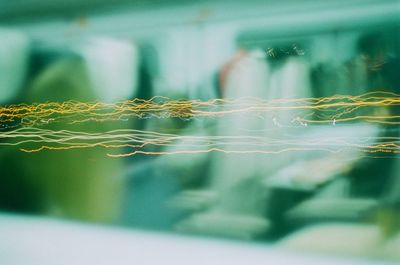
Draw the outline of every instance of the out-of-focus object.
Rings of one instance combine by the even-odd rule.
[[[0,103],[7,102],[15,97],[19,91],[23,83],[27,69],[28,58],[29,54],[29,40],[24,34],[18,31],[0,28]]]
[[[381,227],[383,235],[387,237],[391,237],[395,234],[400,232],[400,175],[398,174],[400,171],[400,160],[396,159],[393,172],[390,181],[388,182],[387,191],[382,200],[384,205],[380,210],[378,214],[378,222]],[[400,239],[400,236],[397,237]]]
[[[26,153],[14,148],[4,148],[0,154],[0,161],[2,170],[3,186],[10,185],[9,189],[15,189],[15,192],[29,204],[32,200],[36,204],[29,209],[56,216],[101,222],[112,222],[119,215],[121,182],[121,160],[113,160],[108,158],[104,149],[95,147],[90,149],[60,150],[44,150],[40,152]],[[84,61],[78,55],[61,59],[42,72],[34,81],[25,96],[24,102],[28,103],[37,102],[63,102],[68,100],[87,101],[94,101],[96,96],[90,84]],[[100,124],[91,122],[77,123],[72,118],[65,121],[65,124],[55,123],[46,124],[41,128],[54,131],[64,130],[69,131],[86,131],[99,133],[117,128],[122,128],[123,124],[116,122],[104,122]],[[42,143],[32,143],[31,149],[41,148]],[[29,192],[18,193],[25,184]],[[28,193],[35,191],[33,195]]]
[[[352,258],[350,259],[302,254],[281,250],[267,244],[254,244],[239,242],[234,242],[186,237],[166,234],[158,234],[149,232],[93,226],[44,218],[30,218],[26,216],[0,215],[0,256],[2,265],[37,265],[98,264],[102,265],[111,264],[170,264],[178,265],[194,264],[218,264],[222,265],[251,264],[255,265],[259,264],[312,265],[390,265],[395,263]],[[344,242],[336,242],[337,246]]]
[[[382,238],[380,232],[379,227],[375,225],[365,224],[366,225],[346,223],[331,223],[313,226],[299,231],[282,240],[279,244],[282,248],[309,251],[327,254],[346,255],[368,257],[375,257],[378,255],[377,248],[381,243]]]
[[[381,252],[381,256],[388,259],[396,260],[400,260],[400,233],[398,233],[398,234],[387,240],[387,241],[382,248]],[[397,219],[399,222],[399,213],[397,213]]]
[[[256,154],[246,154],[245,156],[216,154],[213,161],[213,165],[210,190],[218,194],[218,198],[212,206],[203,212],[195,214],[178,225],[179,230],[195,232],[195,233],[216,234],[231,237],[250,239],[266,232],[269,227],[269,221],[263,217],[263,189],[258,180],[258,165],[262,163]],[[265,98],[267,94],[269,75],[269,67],[265,60],[265,54],[260,50],[255,50],[241,55],[231,65],[226,77],[226,87],[221,89],[225,98],[253,97]],[[249,130],[262,130],[264,126],[257,117],[251,118],[238,114],[234,114],[228,117],[218,119],[218,134],[240,135],[244,132],[239,128],[245,128]],[[231,165],[242,165],[235,168]]]
[[[361,221],[371,216],[372,212],[375,212],[378,205],[377,201],[372,199],[354,199],[332,198],[319,198],[308,200],[295,207],[286,214],[286,217],[291,220],[299,220],[303,221],[310,220],[336,220],[357,221]]]
[[[398,205],[397,207],[392,205],[391,207],[386,205],[382,207],[378,210],[377,216],[377,220],[379,225],[380,225],[383,236],[387,238],[390,238],[399,233],[400,229],[400,211]]]
[[[136,47],[132,42],[108,38],[92,38],[85,44],[78,48],[79,52],[87,61],[89,76],[94,88],[96,91],[100,100],[107,102],[113,102],[130,98],[136,94],[138,74],[138,52]]]

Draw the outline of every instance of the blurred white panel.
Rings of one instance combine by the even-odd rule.
[[[28,38],[23,34],[17,31],[8,30],[0,28],[0,103],[6,102],[16,96],[21,86],[26,74],[28,60],[29,50],[28,51],[29,43]]]
[[[88,65],[89,74],[94,87],[96,90],[100,100],[107,102],[110,102],[127,99],[134,95],[137,85],[138,73],[137,75],[138,59],[138,52],[136,46],[131,42],[107,38],[93,38],[80,48],[79,51],[87,61]]]
[[[347,259],[323,256],[313,256],[290,252],[284,252],[268,245],[245,243],[219,240],[203,239],[122,229],[115,229],[91,225],[22,216],[12,216],[0,214],[0,261],[2,265],[41,265],[94,264],[98,265],[113,264],[123,265],[128,264],[168,264],[181,265],[214,264],[223,265],[248,264],[317,265],[324,264],[328,265],[395,264],[381,261],[371,261],[347,258]]]

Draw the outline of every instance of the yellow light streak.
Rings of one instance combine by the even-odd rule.
[[[272,154],[297,151],[311,151],[338,152],[351,149],[367,153],[391,153],[395,154],[400,152],[400,139],[396,137],[382,137],[376,136],[356,138],[320,135],[311,139],[305,139],[304,137],[283,135],[279,138],[268,137],[263,131],[246,135],[184,135],[129,129],[121,129],[102,132],[88,132],[45,129],[48,124],[69,124],[90,122],[121,121],[132,119],[157,118],[159,119],[170,118],[193,119],[222,118],[239,115],[250,118],[259,117],[265,120],[271,118],[270,127],[282,124],[276,117],[283,113],[292,117],[289,122],[284,123],[282,127],[323,126],[328,130],[332,126],[355,123],[362,123],[390,126],[400,124],[400,116],[384,110],[400,107],[400,95],[387,92],[371,92],[361,95],[335,95],[330,97],[263,100],[259,98],[197,100],[173,99],[157,96],[148,100],[136,99],[114,103],[69,101],[65,102],[53,102],[0,106],[0,146],[16,146],[22,151],[31,153],[47,150],[63,150],[102,147],[107,150],[124,148],[125,153],[106,153],[111,157],[122,157],[139,154],[156,155],[191,154],[214,152],[221,152],[229,154],[242,154],[249,153]]]

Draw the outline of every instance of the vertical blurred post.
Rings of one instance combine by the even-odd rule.
[[[27,68],[29,49],[29,40],[25,35],[17,31],[0,28],[0,103],[6,103],[13,99],[19,91],[23,83]]]

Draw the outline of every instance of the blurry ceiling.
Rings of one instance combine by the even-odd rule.
[[[105,12],[111,9],[138,8],[145,8],[168,6],[190,2],[201,2],[201,0],[122,0],[0,0],[0,21],[5,23],[17,20],[21,20],[44,19],[54,17],[67,17],[84,15],[89,12]]]
[[[243,8],[247,5],[258,6],[262,9],[266,6],[274,7],[272,6],[282,5],[291,7],[308,6],[312,7],[325,6],[325,8],[331,8],[337,5],[349,5],[364,6],[370,4],[398,3],[400,8],[400,0],[325,0],[321,1],[313,0],[0,0],[0,23],[5,24],[23,21],[44,20],[56,17],[61,18],[73,18],[95,13],[104,13],[112,11],[119,11],[143,9],[150,9],[179,6],[188,5],[201,5],[205,3],[212,5],[216,3],[221,3],[224,7],[224,12],[230,13],[232,4],[239,3]]]

